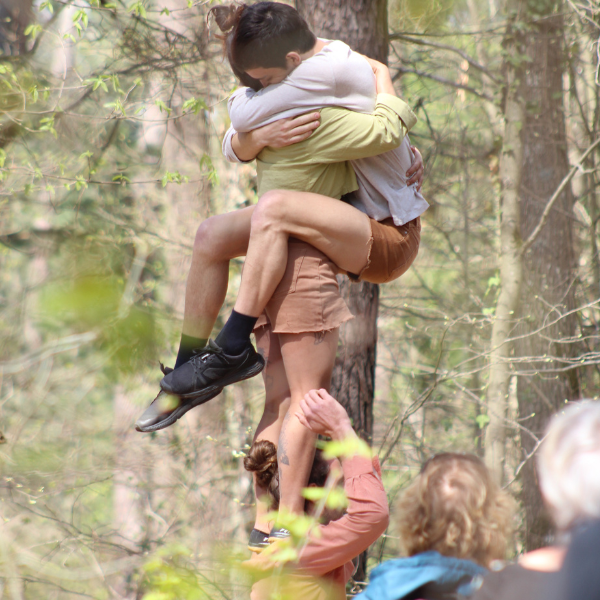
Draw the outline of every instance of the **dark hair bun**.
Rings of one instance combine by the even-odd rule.
[[[264,488],[269,488],[273,479],[278,474],[277,451],[275,446],[272,442],[265,440],[261,440],[253,443],[247,455],[244,459],[244,466],[247,471],[256,473],[257,483]]]
[[[233,29],[237,25],[246,6],[245,4],[238,4],[234,3],[229,5],[219,5],[212,7],[209,11],[209,15],[213,16],[220,30],[224,33],[226,33]]]

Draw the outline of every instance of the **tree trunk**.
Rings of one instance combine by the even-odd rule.
[[[347,409],[357,433],[370,443],[373,431],[372,410],[374,394],[379,286],[362,282],[355,285],[344,278],[341,282],[342,293],[356,319],[342,326],[340,334],[341,348],[333,374],[332,392]],[[387,64],[388,49],[387,0],[296,0],[297,8],[317,35],[332,39],[339,39],[346,42],[355,50]]]
[[[356,431],[364,439],[371,443],[373,430],[373,415],[379,290],[377,285],[362,282],[358,284],[351,283],[345,278],[340,282],[343,296],[356,319],[342,325],[340,333],[341,349],[333,372],[332,393],[346,408]],[[347,43],[355,50],[387,64],[389,42],[388,37],[387,0],[296,0],[297,8],[317,35],[331,39],[339,39]],[[366,577],[366,553],[363,553],[355,579],[363,582]]]
[[[568,337],[572,341],[577,325],[575,315],[561,317],[574,307],[575,256],[572,231],[573,199],[571,187],[567,186],[550,212],[548,221],[523,257],[523,280],[519,335],[516,347],[518,356],[528,361],[520,363],[518,386],[520,421],[534,436],[522,431],[521,438],[524,456],[531,454],[550,417],[564,402],[577,396],[576,371],[558,371],[564,365],[560,357],[572,356],[578,351],[574,343],[564,343]],[[522,236],[525,241],[538,224],[547,202],[569,170],[563,103],[563,72],[565,68],[564,31],[561,2],[538,3],[531,0],[527,3],[530,21],[525,39],[525,53],[529,60],[525,68],[523,93],[527,108],[523,129],[523,176],[521,186],[521,212]],[[533,461],[529,460],[522,471],[523,501],[526,511],[526,548],[531,550],[546,544],[550,525],[543,508]]]
[[[511,22],[507,30],[504,42],[506,52],[505,71],[506,75],[505,126],[500,165],[501,196],[500,203],[500,272],[501,290],[497,301],[492,331],[489,380],[487,395],[487,413],[489,421],[485,434],[485,462],[499,484],[503,483],[506,435],[506,418],[511,371],[509,362],[512,345],[508,340],[515,327],[515,316],[519,305],[522,276],[519,188],[522,180],[523,150],[521,132],[524,115],[524,107],[520,87],[523,70],[518,64],[518,56],[522,50],[522,36],[515,32]],[[508,13],[518,9],[519,0],[510,0]]]
[[[27,40],[24,33],[32,17],[32,0],[0,0],[0,54],[9,55],[18,55],[23,54],[26,50],[26,44]]]

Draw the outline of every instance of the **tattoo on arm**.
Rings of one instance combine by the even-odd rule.
[[[326,332],[325,331],[321,331],[319,332],[315,332],[314,335],[314,345],[320,345],[324,340]]]

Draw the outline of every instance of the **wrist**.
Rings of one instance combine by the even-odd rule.
[[[250,131],[247,133],[248,137],[248,144],[252,146],[255,150],[257,154],[261,152],[265,147],[270,146],[273,140],[268,137],[267,132],[270,131],[269,126],[264,126]]]
[[[334,428],[330,432],[330,437],[334,440],[338,441],[343,440],[349,437],[355,437],[356,435],[351,425],[349,418],[345,418],[338,423],[337,422]]]
[[[389,69],[387,67],[383,67],[377,71],[376,81],[377,93],[385,93],[389,94],[394,95],[396,94],[394,88],[393,83]]]

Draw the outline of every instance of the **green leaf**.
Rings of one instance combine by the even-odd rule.
[[[40,12],[47,8],[52,15],[54,13],[54,9],[51,1],[50,0],[46,0],[40,4],[39,9]]]
[[[372,451],[365,441],[357,437],[349,437],[345,439],[319,443],[319,447],[323,448],[323,454],[326,459],[330,459],[336,457],[340,458],[347,457],[360,456],[371,459],[372,455]]]
[[[136,15],[142,18],[146,18],[147,14],[146,9],[142,1],[138,1],[131,5],[129,9],[132,12]]]
[[[196,115],[202,109],[208,109],[208,106],[205,101],[201,99],[191,98],[184,103],[182,107],[183,112],[193,111]]]
[[[475,419],[477,424],[480,429],[483,429],[490,421],[490,417],[486,414],[480,414]]]
[[[81,176],[77,176],[75,184],[76,190],[79,191],[82,189],[87,189],[88,185],[87,181]]]
[[[2,168],[4,167],[7,155],[6,151],[4,149],[0,148],[0,168]]]
[[[36,38],[39,33],[43,31],[43,29],[41,25],[37,24],[31,24],[25,29],[24,34],[26,36],[31,36],[33,40],[34,39]]]
[[[169,16],[170,14],[169,8],[164,7],[160,14]]]
[[[86,158],[90,158],[94,155],[93,154],[92,152],[88,150],[80,155],[79,158],[80,160]]]
[[[162,114],[163,110],[168,113],[169,117],[171,115],[172,109],[166,105],[164,101],[163,101],[159,99],[155,101],[156,106],[158,106]]]

